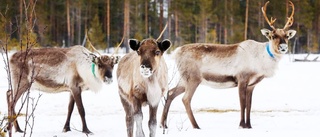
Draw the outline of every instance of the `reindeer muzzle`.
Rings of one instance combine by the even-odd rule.
[[[104,81],[106,84],[111,84],[113,81],[112,76],[111,78],[107,77],[106,78],[105,76]]]
[[[151,76],[153,72],[152,72],[151,68],[144,66],[146,65],[141,65],[140,68],[140,73],[143,77],[147,78]]]
[[[284,54],[288,52],[288,45],[286,44],[280,44],[279,48],[278,49],[281,54]]]

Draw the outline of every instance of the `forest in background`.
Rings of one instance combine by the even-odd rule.
[[[267,0],[0,0],[0,39],[2,44],[6,42],[11,49],[16,49],[20,45],[24,45],[28,34],[25,25],[26,22],[31,22],[32,30],[32,37],[36,42],[39,47],[65,47],[82,44],[87,30],[90,38],[94,46],[98,49],[102,50],[118,45],[123,36],[126,41],[130,38],[134,38],[140,40],[151,37],[156,39],[166,24],[169,24],[162,38],[170,39],[175,47],[188,43],[203,42],[224,44],[225,43],[237,43],[247,39],[252,39],[263,42],[268,40],[259,32],[263,28],[271,29],[262,15],[261,8]],[[292,0],[295,6],[294,23],[290,29],[298,30],[296,36],[290,40],[291,51],[294,53],[320,53],[320,36],[319,32],[320,28],[320,0]],[[283,28],[291,11],[288,0],[270,0],[267,10],[268,18],[273,17],[277,19],[275,23],[275,28]],[[121,47],[127,47],[127,42],[124,42]],[[5,41],[6,36],[10,39]]]

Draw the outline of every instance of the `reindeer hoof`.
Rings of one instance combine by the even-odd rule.
[[[17,129],[16,132],[20,133],[24,133],[24,131],[20,129]]]
[[[247,129],[251,129],[253,127],[249,124],[247,124],[246,127]]]
[[[88,129],[83,129],[83,131],[82,132],[88,135],[93,135],[93,133]]]
[[[66,132],[71,131],[70,127],[64,127],[63,132]]]
[[[169,127],[165,124],[161,124],[160,127],[160,128],[167,129]]]
[[[252,128],[250,124],[240,124],[239,127],[239,129],[251,129]]]

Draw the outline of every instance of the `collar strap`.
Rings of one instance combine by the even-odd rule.
[[[91,67],[92,65],[91,69],[92,67],[92,73],[94,76],[95,77],[96,77],[95,72],[95,63],[93,61]]]
[[[275,58],[273,53],[270,51],[270,46],[268,41],[266,48],[266,49],[268,53],[271,58]]]

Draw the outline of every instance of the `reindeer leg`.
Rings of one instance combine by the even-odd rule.
[[[240,113],[241,117],[239,127],[242,128],[246,128],[245,120],[244,115],[245,115],[246,103],[246,98],[247,94],[246,96],[247,91],[246,93],[247,87],[247,82],[245,81],[239,81],[238,85],[239,91],[240,107],[241,110],[240,111],[241,115]]]
[[[7,93],[7,98],[8,112],[8,116],[9,120],[7,121],[9,121],[7,129],[10,133],[12,130],[12,123],[13,121],[15,126],[17,125],[19,128],[21,130],[19,126],[19,124],[15,124],[17,120],[15,117],[16,115],[14,111],[15,105],[14,101],[13,100],[12,90],[8,90]]]
[[[73,96],[70,92],[70,99],[68,109],[67,119],[63,129],[63,132],[66,132],[71,131],[70,126],[70,121],[71,117],[74,107],[75,101]]]
[[[188,83],[187,88],[186,86],[186,91],[184,95],[182,100],[184,105],[190,121],[191,121],[191,122],[193,126],[193,128],[200,129],[200,128],[197,123],[194,117],[191,107],[191,100],[194,93],[196,89],[200,83],[200,80],[195,80],[192,82]],[[197,78],[195,77],[189,76],[191,77],[189,78]]]
[[[252,101],[252,95],[254,87],[255,86],[248,86],[247,90],[246,93],[247,91],[246,98],[246,121],[245,128],[252,128],[250,120],[251,107]]]
[[[145,137],[142,126],[143,114],[141,109],[141,105],[140,101],[136,98],[135,97],[133,102],[134,106],[133,104],[134,110],[134,120],[136,123],[136,137]]]
[[[128,103],[126,99],[124,99],[120,94],[120,98],[124,109],[126,113],[126,119],[127,135],[129,137],[133,137],[133,127],[134,125],[133,112],[131,105]]]
[[[149,134],[150,137],[155,137],[156,132],[157,118],[156,120],[157,116],[157,111],[158,105],[156,106],[150,106],[149,104],[149,120],[148,124],[150,133]]]
[[[18,118],[18,116],[15,111],[15,107],[18,100],[22,95],[26,91],[27,91],[30,86],[30,83],[26,81],[22,81],[28,79],[25,77],[27,77],[26,75],[22,75],[21,78],[22,80],[20,82],[20,87],[17,86],[19,85],[12,85],[15,87],[12,89],[17,89],[12,91],[11,90],[7,91],[7,96],[8,110],[8,114],[11,118],[10,122],[9,123],[8,129],[12,130],[11,129],[12,125],[10,124],[12,121],[14,122],[13,125],[15,128],[17,133],[18,132],[22,133],[25,131],[21,130],[21,129],[18,123],[17,116]]]
[[[88,134],[92,134],[92,133],[87,127],[87,126],[85,118],[85,112],[82,101],[81,92],[81,88],[77,87],[74,87],[71,92],[72,92],[73,97],[77,106],[79,113],[81,117],[83,127],[82,132]]]
[[[161,127],[164,129],[168,128],[167,123],[167,118],[169,109],[171,104],[175,97],[176,97],[184,92],[185,92],[185,88],[183,87],[176,87],[170,90],[169,91],[167,94],[167,98],[165,102],[165,104],[162,115],[161,120]]]

